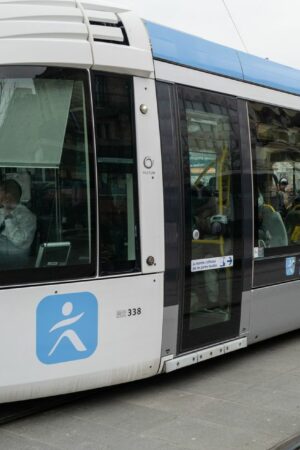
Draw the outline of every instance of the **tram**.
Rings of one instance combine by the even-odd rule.
[[[240,349],[256,342],[299,328],[300,248],[300,71],[193,36],[142,20],[132,12],[94,0],[0,0],[0,352],[1,356],[0,399],[2,403],[74,392],[131,381],[170,371]]]

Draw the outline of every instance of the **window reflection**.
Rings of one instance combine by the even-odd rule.
[[[202,261],[222,257],[232,257],[233,253],[233,231],[232,226],[234,219],[233,213],[231,148],[233,144],[231,124],[226,109],[220,107],[216,104],[200,104],[189,102],[186,110],[189,156],[190,188],[189,186],[191,211],[191,255],[192,261]],[[197,329],[228,321],[231,317],[232,283],[232,267],[225,269],[211,269],[193,273],[191,279],[190,302],[188,306],[190,317],[190,330]]]
[[[300,113],[292,110],[255,103],[249,103],[249,111],[254,170],[254,175],[256,199],[256,219],[255,223],[256,237],[256,245],[259,249],[258,256],[273,254],[275,250],[267,250],[279,248],[277,252],[282,253],[285,247],[300,243]]]
[[[95,105],[95,111],[97,146],[97,156],[99,171],[99,211],[100,233],[100,263],[102,273],[112,273],[138,270],[139,262],[138,220],[136,159],[133,126],[132,88],[132,78],[126,77],[97,75],[95,77],[95,88],[96,92]]]
[[[31,269],[32,277],[40,269],[51,269],[53,278],[57,278],[52,269],[57,269],[57,277],[62,267],[88,265],[92,262],[91,227],[91,193],[89,163],[89,149],[84,82],[77,73],[74,78],[66,76],[63,70],[36,68],[37,75],[30,78],[10,78],[0,79],[0,201],[0,271],[15,269]]]

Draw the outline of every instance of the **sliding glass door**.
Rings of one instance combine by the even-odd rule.
[[[185,295],[182,313],[182,332],[181,347],[182,351],[203,346],[228,339],[238,335],[240,318],[241,284],[240,279],[241,255],[242,247],[240,238],[241,230],[241,185],[239,131],[236,99],[222,95],[203,92],[197,89],[178,87],[180,115],[182,160],[184,188],[185,240],[184,250],[185,264]]]

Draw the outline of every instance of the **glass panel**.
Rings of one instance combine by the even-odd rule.
[[[186,266],[185,289],[185,303],[183,323],[183,350],[222,340],[237,335],[239,326],[240,288],[236,270],[240,265],[240,251],[235,247],[237,230],[241,225],[238,204],[238,194],[241,190],[240,181],[239,132],[236,100],[215,94],[208,94],[195,90],[182,88],[183,100],[181,115],[182,123],[182,136],[184,147],[184,159],[183,164],[185,183],[185,225],[186,231],[185,250]]]
[[[256,200],[256,216],[255,220],[256,246],[255,256],[259,257],[290,252],[289,246],[296,246],[300,244],[300,113],[296,111],[254,103],[249,103],[249,111],[254,171],[254,181]]]
[[[111,273],[138,270],[139,262],[137,203],[137,182],[134,135],[133,130],[132,79],[127,77],[107,76],[95,74],[95,110],[97,145],[97,155],[99,174],[99,212],[100,234],[100,261],[102,273]]]
[[[73,277],[80,273],[87,274],[86,270],[80,271],[80,267],[91,265],[92,258],[91,184],[89,162],[89,146],[85,92],[86,74],[54,69],[34,68],[32,76],[0,78],[0,202],[0,270],[30,269],[29,279],[34,278],[36,272],[41,272],[45,275],[37,275],[38,279],[59,278],[62,274]],[[70,266],[79,268],[79,272],[74,270],[66,271]]]
[[[187,109],[189,157],[190,171],[192,231],[192,270],[202,269],[197,273],[193,274],[191,286],[191,328],[198,328],[230,319],[231,281],[232,267],[215,270],[207,267],[220,264],[215,258],[224,257],[224,265],[233,259],[232,239],[230,225],[234,221],[232,203],[231,171],[230,142],[230,123],[227,115]],[[206,265],[208,270],[202,270]]]

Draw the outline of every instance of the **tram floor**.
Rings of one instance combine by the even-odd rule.
[[[7,450],[105,450],[182,450],[186,449],[209,450],[266,450],[300,432],[300,330],[206,362],[154,378],[91,392],[84,398],[76,399],[71,403],[3,425],[0,430],[0,450]]]
[[[228,313],[225,308],[223,309],[219,308],[211,309],[202,309],[197,312],[193,312],[190,316],[190,323],[189,325],[191,330],[194,329],[198,329],[202,327],[211,325],[226,321],[229,317]]]

